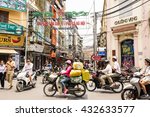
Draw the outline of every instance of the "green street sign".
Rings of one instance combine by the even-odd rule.
[[[2,22],[0,22],[0,33],[4,34],[8,34],[21,35],[23,34],[23,26],[19,26],[14,24],[10,24]]]
[[[26,0],[0,0],[0,8],[5,8],[19,11],[24,12],[26,12]]]

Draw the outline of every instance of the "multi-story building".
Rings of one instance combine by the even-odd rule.
[[[121,0],[105,0],[106,4],[104,5],[106,5],[104,10],[114,7],[113,9],[105,11],[105,16],[107,17],[103,17],[107,23],[107,31],[106,29],[107,35],[107,54],[109,59],[113,58],[111,57],[113,56],[117,56],[119,61],[120,62],[122,66],[128,64],[132,66],[134,65],[138,67],[142,67],[144,64],[144,59],[148,57],[150,57],[149,51],[150,51],[149,45],[150,41],[150,14],[150,10],[149,5],[150,7],[150,2],[146,0],[131,0],[127,1]]]
[[[19,70],[19,67],[23,66],[23,64],[24,58],[23,60],[24,55],[24,51],[25,47],[24,48],[25,36],[26,36],[25,32],[25,28],[23,28],[23,26],[26,27],[26,0],[12,1],[14,0],[1,0],[0,3],[0,60],[4,60],[6,63],[9,54],[14,54],[14,58],[16,63],[16,66]]]

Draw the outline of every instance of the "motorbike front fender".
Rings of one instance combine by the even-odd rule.
[[[62,90],[63,88],[61,82],[60,84],[60,80],[59,77],[56,81],[56,85],[59,93],[62,94]]]
[[[135,86],[134,86],[130,84],[127,85],[123,88],[126,89],[134,89],[135,91]]]

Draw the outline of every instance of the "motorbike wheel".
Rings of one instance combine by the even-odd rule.
[[[88,91],[94,91],[96,88],[96,83],[91,79],[86,83],[86,87]]]
[[[55,95],[57,90],[55,85],[48,83],[44,86],[43,90],[44,94],[49,97],[54,96]]]
[[[18,92],[22,92],[24,90],[23,85],[23,84],[18,82],[16,85],[16,88]]]
[[[86,91],[86,88],[84,84],[77,84],[74,88],[78,90],[74,91],[74,95],[77,97],[81,97],[85,95]]]
[[[118,82],[114,82],[116,86],[117,85],[119,87],[115,88],[117,87],[112,88],[112,91],[116,93],[118,93],[122,92],[123,88],[123,83],[116,81]]]
[[[121,94],[121,99],[124,100],[135,100],[136,98],[137,97],[134,89],[124,89],[122,93]]]

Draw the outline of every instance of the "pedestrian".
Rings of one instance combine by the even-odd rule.
[[[15,63],[12,58],[12,56],[9,56],[8,60],[6,64],[6,80],[7,80],[9,84],[9,88],[10,90],[13,86],[12,83],[14,71],[15,67]]]
[[[1,88],[4,89],[5,76],[6,66],[5,68],[4,61],[2,59],[0,62],[0,76]]]

